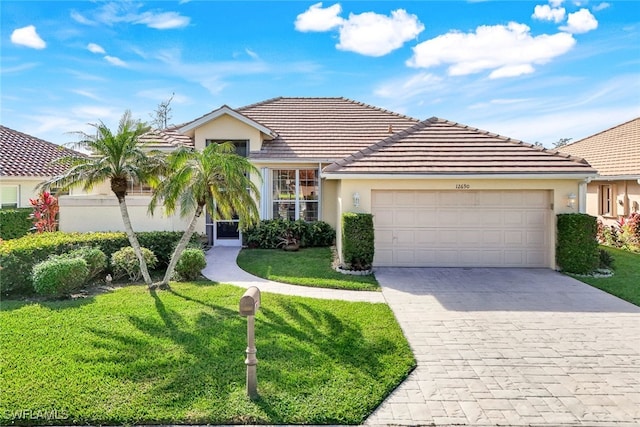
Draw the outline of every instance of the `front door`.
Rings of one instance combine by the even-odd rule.
[[[235,217],[229,220],[217,220],[213,221],[211,217],[207,214],[206,227],[209,244],[213,246],[242,246],[242,237],[239,228],[239,219]]]

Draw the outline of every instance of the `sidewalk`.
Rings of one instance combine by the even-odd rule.
[[[207,279],[217,282],[231,284],[246,288],[256,286],[262,291],[289,295],[309,297],[322,299],[341,300],[359,302],[386,303],[382,292],[356,291],[299,286],[280,283],[256,277],[240,269],[236,263],[236,259],[240,251],[240,247],[213,247],[206,252],[207,267],[201,272]]]

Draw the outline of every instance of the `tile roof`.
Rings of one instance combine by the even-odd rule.
[[[49,163],[53,160],[60,157],[71,155],[83,156],[83,154],[63,147],[61,146],[0,125],[0,176],[47,177],[62,173],[68,168],[64,165],[50,165]]]
[[[634,119],[560,148],[562,152],[583,157],[603,176],[630,175],[640,175],[640,117]]]
[[[338,161],[324,168],[325,173],[351,173],[444,175],[447,174],[563,174],[570,173],[595,174],[595,170],[582,159],[537,147],[515,140],[464,125],[434,117],[419,123],[408,129],[385,139],[342,160]]]
[[[408,128],[419,122],[417,119],[341,97],[331,98],[290,98],[280,97],[240,108],[235,111],[274,131],[276,135],[274,139],[264,141],[260,152],[251,153],[251,159],[295,159],[331,162],[348,156],[395,133]]]
[[[181,145],[194,146],[193,140],[188,136],[183,134],[178,131],[178,126],[160,130],[158,129],[154,129],[142,135],[138,139],[138,141],[144,144],[149,148],[153,149],[172,148]]]

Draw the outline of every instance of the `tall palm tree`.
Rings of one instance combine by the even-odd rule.
[[[205,210],[214,218],[231,218],[234,214],[239,217],[241,230],[256,223],[259,219],[256,201],[252,195],[259,196],[258,188],[250,179],[249,174],[259,174],[259,172],[247,159],[236,154],[234,145],[228,142],[219,144],[210,144],[201,152],[185,147],[180,148],[169,155],[167,161],[167,177],[158,183],[149,207],[151,213],[161,201],[167,214],[171,215],[179,208],[181,217],[192,215],[189,225],[175,248],[163,280],[157,286],[167,288],[177,262],[193,234],[199,218]]]
[[[43,189],[56,188],[65,190],[80,185],[84,191],[88,191],[98,184],[109,181],[111,189],[117,198],[126,233],[139,261],[142,274],[146,284],[151,288],[152,282],[137,238],[132,226],[126,203],[126,197],[129,180],[136,180],[140,182],[147,182],[154,181],[154,173],[150,156],[142,150],[142,146],[138,142],[138,137],[148,131],[149,127],[138,120],[132,119],[131,113],[128,109],[122,116],[116,133],[112,132],[102,121],[96,124],[91,124],[96,130],[95,134],[91,135],[84,132],[73,132],[80,136],[80,140],[74,144],[74,148],[86,150],[92,154],[86,157],[74,157],[68,156],[62,157],[56,161],[70,166],[64,174],[56,176],[41,184]]]

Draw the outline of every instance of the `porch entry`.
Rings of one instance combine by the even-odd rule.
[[[206,215],[206,232],[208,244],[212,246],[242,246],[242,237],[239,228],[239,217],[236,215],[229,219],[225,219],[213,220],[209,214]],[[218,143],[229,142],[235,146],[235,153],[240,156],[247,157],[248,151],[248,140],[218,139],[206,139],[206,145]]]

